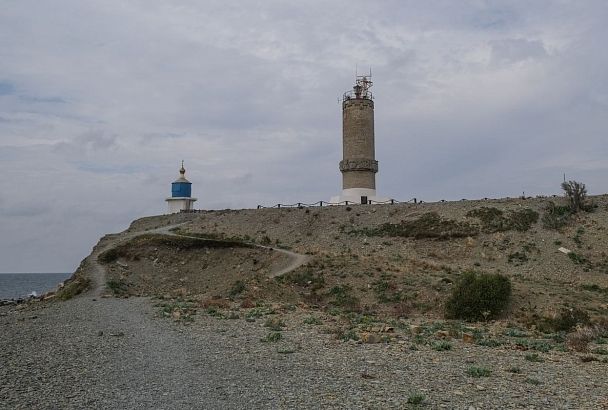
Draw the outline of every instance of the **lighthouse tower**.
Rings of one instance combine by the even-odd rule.
[[[193,209],[192,205],[197,199],[191,197],[191,183],[185,177],[185,168],[182,160],[182,165],[179,171],[180,175],[179,178],[172,183],[172,196],[166,199],[168,206],[168,213],[176,213]]]
[[[343,159],[339,164],[339,168],[342,174],[342,194],[331,198],[331,203],[346,202],[355,204],[366,204],[376,202],[383,202],[389,200],[388,198],[380,198],[376,196],[376,190],[375,175],[378,171],[378,162],[375,158],[374,111],[374,103],[372,94],[369,90],[373,84],[370,75],[356,77],[356,81],[352,91],[346,92],[343,97],[342,104],[343,130]]]

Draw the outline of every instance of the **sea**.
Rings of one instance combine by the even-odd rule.
[[[35,292],[39,295],[48,291],[55,289],[57,285],[71,276],[71,273],[0,273],[0,300],[12,299],[16,299],[24,297]]]

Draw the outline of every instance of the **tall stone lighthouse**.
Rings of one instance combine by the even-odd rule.
[[[331,198],[332,203],[346,202],[355,204],[364,204],[387,201],[389,199],[376,197],[376,190],[375,175],[378,171],[378,162],[375,158],[374,111],[373,94],[369,91],[373,83],[370,76],[357,76],[353,90],[345,93],[342,102],[343,132],[343,158],[338,165],[342,175],[342,194]]]

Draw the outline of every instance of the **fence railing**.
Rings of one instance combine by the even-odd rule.
[[[257,205],[257,209],[269,209],[292,208],[300,208],[329,206],[344,205],[366,205],[355,201],[344,201],[338,202],[318,201],[314,203],[304,203],[300,202],[292,204],[277,204],[270,206]],[[403,204],[407,203],[420,204],[424,203],[424,201],[413,198],[407,201],[401,201],[394,199],[383,201],[368,200],[367,205],[380,204]],[[181,210],[182,213],[195,213],[208,212],[208,210],[189,209],[191,210]],[[467,201],[472,200],[485,201],[494,200],[491,198],[484,197],[486,198],[474,199],[469,199],[464,198],[459,201]],[[559,196],[554,194],[549,196],[542,195],[538,195],[535,197],[539,199],[546,198],[554,198]],[[499,199],[532,199],[533,197],[520,196],[522,197],[506,198],[496,198]],[[441,203],[452,202],[443,199],[435,202]]]
[[[270,206],[257,205],[257,209],[288,208],[297,208],[330,206],[343,205],[366,205],[359,202],[353,201],[344,201],[336,202],[322,201],[318,201],[314,203],[302,203],[300,202],[292,204],[278,204]],[[367,200],[367,205],[380,204],[390,204],[417,203],[417,199],[414,198],[408,201],[400,201],[395,199],[391,199],[384,201]]]

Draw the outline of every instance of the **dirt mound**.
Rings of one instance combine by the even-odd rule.
[[[544,318],[555,316],[565,308],[583,309],[592,317],[606,316],[608,287],[608,198],[604,196],[591,197],[593,211],[574,214],[554,225],[554,210],[565,205],[564,198],[511,199],[414,204],[304,208],[211,211],[178,216],[169,221],[166,216],[135,221],[132,226],[150,229],[173,222],[184,222],[178,233],[219,241],[279,247],[313,257],[309,263],[279,278],[269,278],[269,272],[282,262],[270,251],[253,248],[220,249],[200,242],[191,248],[184,244],[163,244],[147,239],[131,243],[110,267],[111,276],[128,282],[129,292],[141,293],[180,292],[190,295],[215,296],[234,300],[249,299],[260,302],[298,303],[335,312],[362,312],[393,317],[443,318],[446,301],[462,273],[469,271],[503,274],[510,278],[513,286],[513,297],[506,318],[530,325]]]
[[[101,254],[98,260],[106,265],[108,273],[108,287],[115,295],[162,295],[181,296],[196,295],[201,298],[235,296],[244,291],[247,283],[267,277],[270,273],[288,263],[288,258],[271,249],[262,249],[243,242],[161,235],[146,234],[132,239]]]

